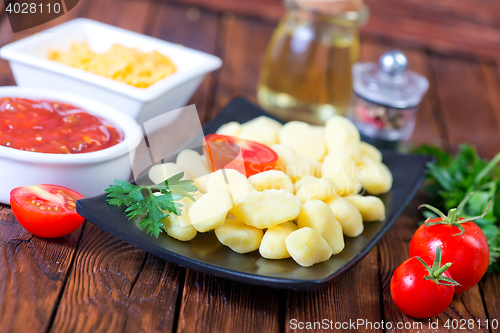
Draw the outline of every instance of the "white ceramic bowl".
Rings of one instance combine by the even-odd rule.
[[[35,87],[57,89],[91,97],[111,105],[134,118],[141,123],[165,113],[185,106],[207,73],[219,68],[222,63],[218,57],[155,38],[150,37],[84,18],[78,18],[4,46],[0,50],[0,57],[9,61],[15,80],[19,86]],[[155,50],[171,58],[179,70],[145,89],[138,88],[104,77],[59,63],[47,59],[48,50],[68,49],[73,42],[86,42],[93,51],[104,52],[113,44],[118,43],[128,47],[137,47],[143,51],[148,52]]]
[[[77,154],[51,154],[26,151],[0,146],[0,202],[9,204],[10,191],[16,187],[43,184],[52,184],[64,186],[74,190],[87,197],[102,194],[104,189],[113,183],[113,179],[129,180],[131,176],[131,159],[141,139],[138,135],[137,122],[114,108],[103,103],[84,97],[65,92],[35,88],[13,87],[0,87],[0,97],[21,97],[31,99],[44,99],[62,101],[80,107],[89,113],[104,118],[124,133],[124,140],[116,145],[99,151]]]

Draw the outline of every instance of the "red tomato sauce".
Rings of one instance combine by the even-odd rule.
[[[0,99],[0,145],[26,151],[46,153],[67,154],[86,153],[101,150],[116,145],[123,140],[123,133],[109,124],[105,119],[91,115],[82,109],[65,103],[55,101],[5,97]]]

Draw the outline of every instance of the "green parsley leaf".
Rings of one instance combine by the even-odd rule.
[[[119,205],[123,204],[128,206],[135,202],[138,202],[144,199],[142,192],[142,188],[140,187],[122,180],[115,179],[114,181],[116,185],[112,185],[104,191],[108,192],[108,198],[107,202],[112,205]]]
[[[184,173],[182,172],[169,178],[162,184],[147,186],[140,186],[132,184],[122,180],[114,180],[115,185],[112,185],[104,191],[108,192],[107,199],[107,204],[118,206],[126,205],[125,213],[129,219],[136,218],[140,219],[138,223],[141,228],[145,228],[147,233],[157,237],[163,230],[164,225],[162,220],[167,217],[172,213],[176,215],[181,215],[183,205],[180,202],[185,196],[195,201],[193,194],[198,191],[192,180],[182,180]]]
[[[198,191],[197,187],[193,184],[194,180],[181,180],[182,176],[179,178],[177,177],[179,174],[170,178],[165,181],[166,190],[171,192],[172,194],[176,194],[181,196],[190,198],[193,202],[195,199],[191,193]]]

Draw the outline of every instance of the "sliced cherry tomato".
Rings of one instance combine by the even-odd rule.
[[[486,213],[480,216],[466,219],[458,218],[461,208],[470,197],[470,195],[464,199],[459,208],[450,210],[449,216],[444,216],[444,214],[432,206],[426,205],[421,205],[437,213],[441,217],[427,220],[425,224],[421,225],[417,230],[413,236],[410,243],[410,257],[415,256],[425,256],[433,253],[438,245],[443,249],[443,261],[454,263],[449,271],[452,276],[460,285],[455,288],[455,294],[467,291],[479,282],[486,272],[489,264],[490,257],[489,246],[486,238],[479,226],[472,221],[482,218]]]
[[[453,298],[456,281],[451,279],[452,276],[446,271],[452,264],[448,263],[441,267],[441,249],[437,247],[435,257],[425,256],[411,258],[405,261],[395,270],[391,279],[390,288],[392,298],[397,307],[403,312],[411,317],[420,318],[429,318],[437,315],[446,310]]]
[[[80,193],[61,186],[44,184],[44,185],[18,187],[12,190],[10,194],[10,201],[13,212],[20,224],[28,231],[34,235],[47,238],[54,238],[64,236],[76,230],[83,222],[85,219],[76,212],[76,200],[84,198]]]
[[[245,140],[230,136],[215,134],[210,134],[205,137],[204,153],[208,163],[214,171],[224,168],[235,169],[249,177],[252,175],[274,168],[278,157],[274,151],[268,147],[259,143],[253,141]]]

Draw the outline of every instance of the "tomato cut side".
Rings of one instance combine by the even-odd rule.
[[[12,190],[10,194],[10,201],[13,212],[20,224],[28,231],[34,235],[46,238],[54,238],[64,236],[76,230],[83,222],[85,219],[76,212],[76,200],[84,198],[84,196],[77,192],[61,186],[44,184],[45,185],[27,186],[19,187]]]
[[[268,170],[274,169],[278,156],[272,149],[262,144],[253,141],[245,140],[230,136],[215,134],[210,134],[205,137],[204,153],[208,163],[214,171],[224,168],[235,169],[248,177],[255,174]]]

